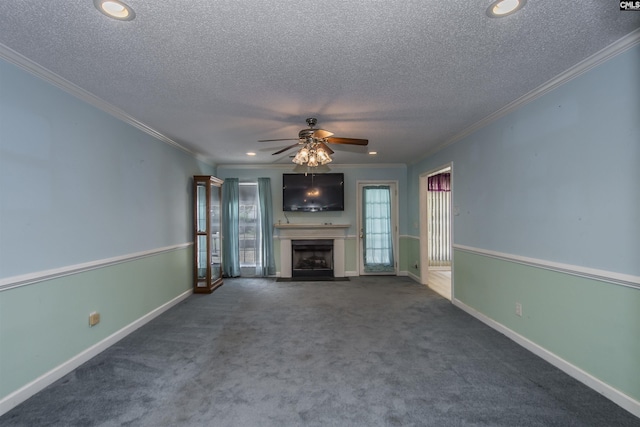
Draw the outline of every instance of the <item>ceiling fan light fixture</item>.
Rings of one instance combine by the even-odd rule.
[[[316,167],[319,165],[323,165],[331,162],[332,160],[328,152],[319,144],[315,142],[311,142],[304,145],[296,154],[292,160],[293,163],[300,165],[305,165],[309,167]]]
[[[316,155],[318,162],[322,165],[326,164],[331,162],[332,160],[327,152],[321,147],[317,149],[317,155]]]
[[[308,162],[309,152],[305,145],[298,151],[292,160],[292,162],[293,162],[297,164],[302,165]]]
[[[298,164],[303,164],[307,162],[308,162],[310,153],[306,146],[302,148],[301,148],[299,152],[297,154],[298,159],[300,163]]]
[[[304,163],[302,160],[300,153],[299,151],[294,157],[292,160],[292,162],[299,165],[303,165]]]
[[[307,166],[310,167],[317,167],[319,164],[317,160],[316,156],[314,152],[312,152],[309,156],[309,161],[308,159]]]
[[[495,18],[507,16],[512,14],[523,8],[522,7],[526,4],[526,0],[496,0],[488,7],[486,12],[489,17]]]
[[[314,167],[332,162],[330,155],[335,153],[327,144],[347,144],[363,146],[368,145],[368,139],[361,139],[338,137],[333,137],[334,133],[321,129],[314,129],[318,119],[312,118],[305,119],[310,128],[299,131],[297,142],[289,146],[272,153],[272,155],[277,155],[289,150],[297,146],[302,146],[292,159],[292,162],[299,165],[306,165],[309,167]],[[291,140],[287,138],[285,139],[269,139],[259,140],[259,142],[263,142]]]

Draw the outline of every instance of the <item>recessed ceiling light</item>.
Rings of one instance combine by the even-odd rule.
[[[94,0],[94,6],[102,13],[109,17],[114,19],[127,21],[135,19],[135,13],[131,7],[124,3],[118,0]]]
[[[371,155],[377,155],[377,151],[369,151],[368,154]]]
[[[256,153],[254,152],[247,152],[246,154],[249,156],[256,156]]]
[[[514,13],[522,8],[525,4],[527,0],[496,0],[488,7],[486,12],[488,16],[494,18],[499,17],[503,17]]]

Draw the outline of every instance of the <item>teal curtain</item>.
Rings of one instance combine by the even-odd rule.
[[[394,272],[393,236],[391,218],[391,190],[389,186],[381,185],[379,186],[365,186],[363,189],[363,219],[364,231],[363,235],[364,243],[364,266],[365,272],[372,273]]]
[[[260,261],[256,268],[256,276],[267,277],[275,274],[275,263],[273,247],[273,208],[270,178],[258,178],[259,222],[260,220]]]
[[[239,182],[238,178],[226,178],[222,186],[222,217],[223,239],[222,250],[223,248],[223,275],[227,277],[236,277],[240,276],[239,247]]]

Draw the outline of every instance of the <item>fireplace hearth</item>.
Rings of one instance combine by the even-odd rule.
[[[313,240],[291,240],[292,266],[292,277],[325,277],[330,278],[334,277],[333,256],[333,240],[327,239],[317,239]]]

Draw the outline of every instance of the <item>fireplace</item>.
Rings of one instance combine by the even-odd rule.
[[[334,265],[333,246],[334,244],[332,239],[316,239],[314,240],[291,240],[292,268],[292,277],[334,277]]]
[[[332,242],[332,256],[330,259],[333,271],[333,278],[340,278],[346,277],[345,266],[345,241],[350,224],[332,224],[328,223],[320,224],[283,224],[279,223],[274,225],[278,233],[278,238],[280,241],[280,266],[279,276],[283,278],[292,278],[293,247],[292,242],[299,241],[321,240],[322,243]]]

